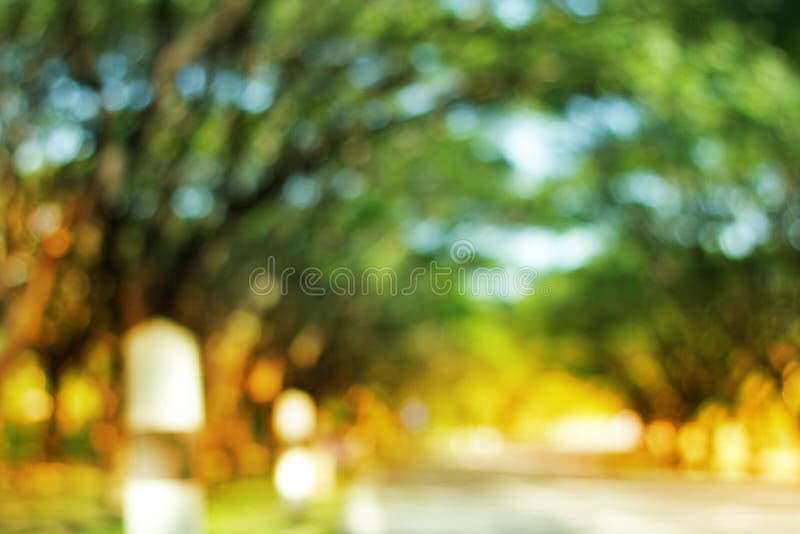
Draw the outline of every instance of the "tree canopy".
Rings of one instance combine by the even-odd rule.
[[[54,382],[71,366],[86,365],[99,343],[115,354],[118,336],[145,316],[167,315],[191,327],[217,352],[227,325],[256,318],[251,339],[236,333],[245,367],[261,354],[274,354],[287,365],[287,379],[322,395],[368,379],[395,389],[416,379],[445,354],[456,368],[480,357],[480,339],[498,329],[510,338],[505,358],[600,379],[616,388],[644,415],[687,419],[709,397],[733,402],[742,379],[755,370],[780,379],[800,340],[796,313],[800,212],[797,184],[800,140],[799,5],[773,0],[643,2],[634,0],[258,1],[243,0],[9,1],[0,12],[0,259],[2,263],[0,368],[6,369],[28,348],[41,355]],[[450,246],[462,239],[474,245],[478,256],[463,268],[529,266],[537,270],[534,295],[501,298],[460,294],[440,295],[424,284],[411,296],[364,292],[311,296],[292,281],[283,295],[253,291],[251,274],[274,257],[279,268],[351,269],[392,268],[403,281],[432,262],[456,268]],[[316,354],[309,361],[290,357],[294,345]]]

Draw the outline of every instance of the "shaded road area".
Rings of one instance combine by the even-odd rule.
[[[800,523],[800,494],[796,486],[748,481],[732,482],[676,480],[628,480],[518,476],[507,474],[442,470],[387,475],[359,482],[349,489],[345,506],[345,529],[352,534],[407,533],[540,533],[544,534],[697,533],[795,533]]]

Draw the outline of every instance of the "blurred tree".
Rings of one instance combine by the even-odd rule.
[[[446,262],[449,243],[477,228],[501,228],[512,236],[531,228],[592,229],[598,256],[577,271],[553,279],[560,294],[501,306],[524,336],[578,336],[591,349],[571,370],[608,376],[646,413],[683,416],[710,394],[728,398],[745,369],[770,366],[769,347],[778,340],[796,341],[794,310],[800,214],[796,188],[800,82],[796,68],[798,7],[788,1],[682,2],[663,4],[625,0],[467,0],[387,2],[228,1],[150,0],[113,2],[35,0],[6,2],[0,17],[0,103],[3,321],[0,371],[25,347],[36,347],[47,360],[52,385],[96,340],[152,314],[170,315],[204,335],[219,329],[232,310],[246,308],[270,324],[251,349],[286,354],[301,333],[312,331],[318,347],[312,365],[290,364],[287,379],[323,393],[369,377],[392,384],[418,368],[408,355],[406,325],[463,318],[487,302],[420,289],[414,296],[306,294],[293,282],[287,295],[255,295],[250,286],[250,275],[273,255],[279,269],[316,267],[328,274],[341,265],[360,273],[370,266],[395,268],[401,281],[431,260]],[[497,263],[491,251],[481,250],[483,263]],[[543,319],[532,329],[530,315]]]

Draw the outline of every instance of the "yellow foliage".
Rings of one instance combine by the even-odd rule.
[[[1,409],[5,419],[18,424],[32,424],[41,422],[46,420],[51,416],[53,404],[52,398],[46,388],[47,381],[44,373],[39,365],[37,356],[32,352],[27,352],[22,354],[18,362],[12,366],[0,385],[0,399],[2,403]]]

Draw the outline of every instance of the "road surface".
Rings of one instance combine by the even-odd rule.
[[[649,534],[800,533],[800,488],[794,485],[747,481],[727,482],[678,479],[662,480],[639,480],[519,475],[505,473],[469,472],[461,470],[425,470],[382,475],[356,482],[349,490],[345,501],[344,530],[352,534],[542,533],[555,534],[608,534],[645,533]]]

